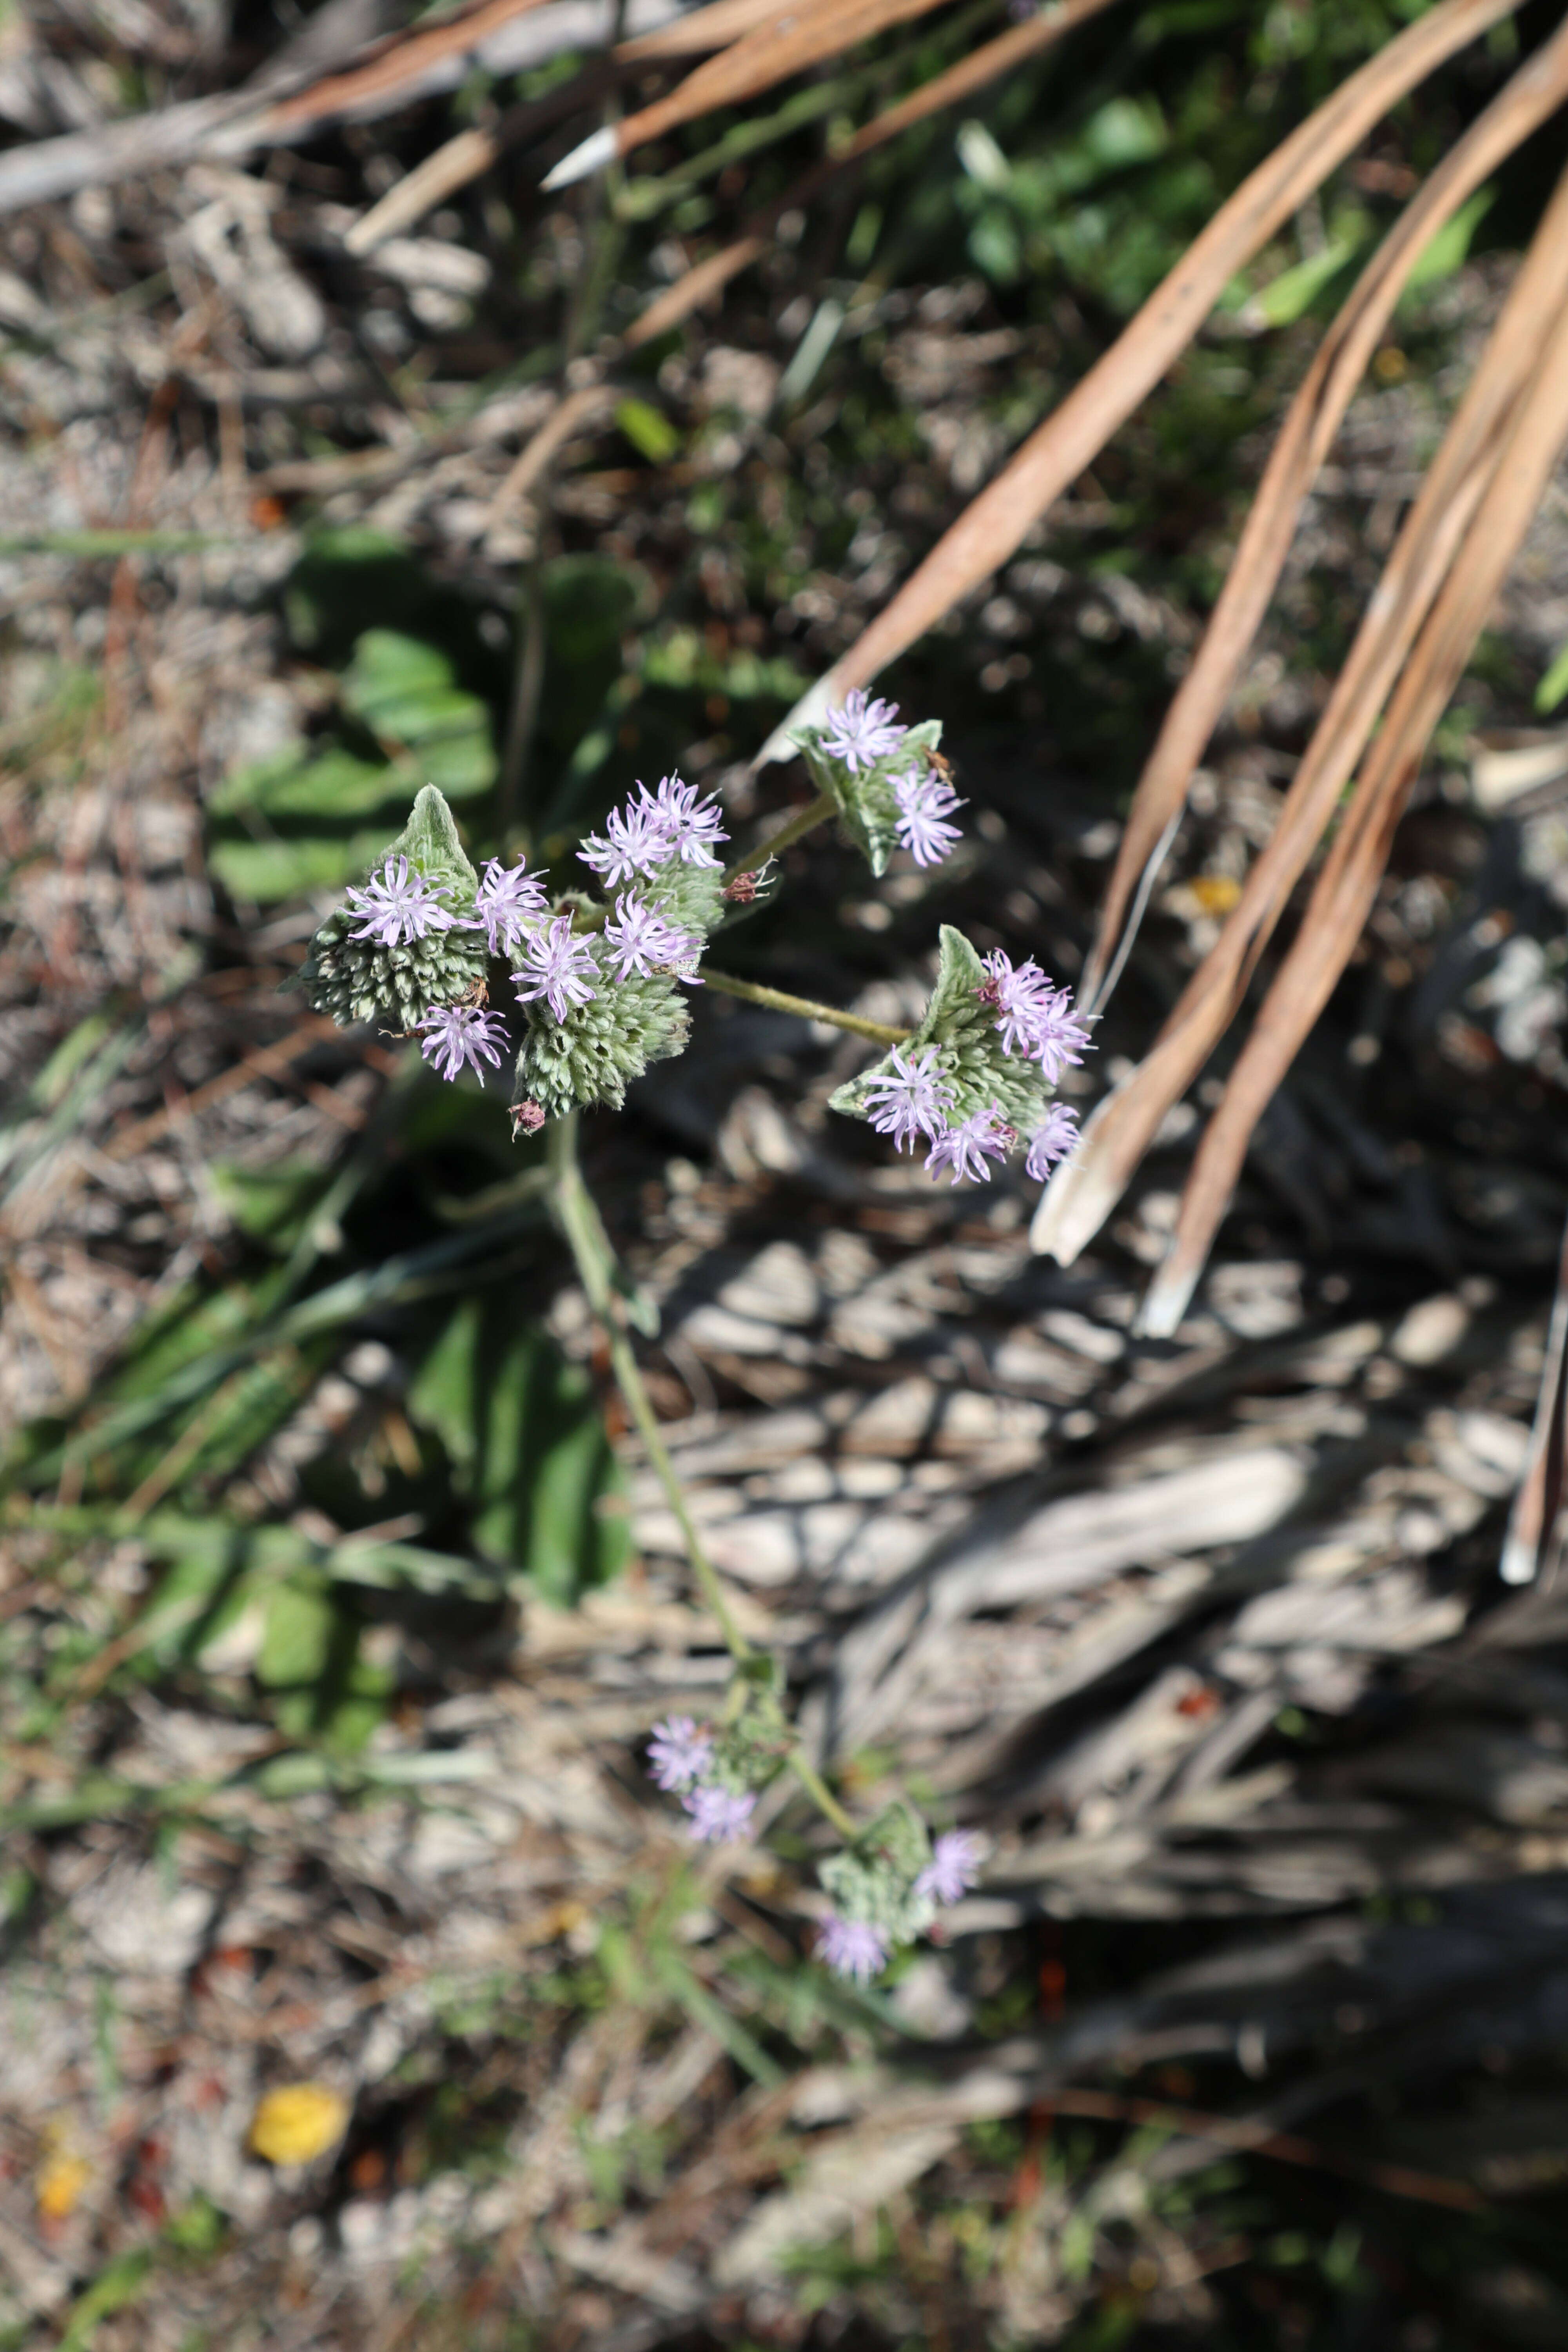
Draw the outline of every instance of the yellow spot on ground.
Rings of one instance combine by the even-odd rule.
[[[1188,886],[1193,899],[1203,914],[1213,916],[1227,914],[1238,902],[1241,893],[1241,884],[1235,877],[1216,874],[1196,877]]]
[[[49,2221],[63,2221],[73,2212],[92,2176],[92,2168],[84,2158],[58,2150],[45,2160],[37,2176],[35,2191],[37,2210],[41,2218]]]
[[[266,2095],[258,2106],[248,2137],[252,2152],[276,2165],[307,2164],[332,2147],[341,2138],[348,2119],[348,2104],[340,2094],[326,2085],[308,2082],[280,2087]]]

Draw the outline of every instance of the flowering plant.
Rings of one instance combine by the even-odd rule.
[[[892,706],[858,690],[797,740],[819,793],[754,853],[726,870],[718,853],[727,839],[718,803],[676,775],[637,790],[575,853],[605,896],[568,886],[552,899],[524,857],[475,873],[441,793],[426,785],[401,835],[317,930],[300,976],[312,1006],[342,1023],[389,1015],[444,1080],[498,1067],[512,1037],[489,999],[493,964],[504,963],[521,1020],[512,1112],[517,1134],[549,1127],[556,1213],[608,1341],[612,1368],[680,1526],[692,1568],[736,1661],[723,1719],[708,1725],[673,1715],[657,1727],[647,1759],[658,1786],[679,1798],[692,1839],[719,1846],[754,1836],[765,1793],[786,1769],[804,1786],[846,1842],[817,1873],[831,1901],[817,1943],[828,1966],[864,1984],[975,1882],[980,1848],[964,1831],[931,1839],[921,1816],[901,1801],[858,1828],[802,1753],[785,1709],[783,1669],[742,1637],[687,1507],[626,1334],[626,1291],[574,1160],[574,1112],[594,1104],[622,1105],[628,1084],[688,1042],[688,988],[703,985],[838,1025],[883,1045],[883,1059],[836,1090],[830,1107],[891,1138],[898,1151],[922,1144],[931,1173],[984,1182],[1027,1136],[1026,1172],[1037,1181],[1076,1143],[1076,1115],[1052,1094],[1091,1042],[1086,1024],[1031,958],[1017,965],[999,948],[984,957],[959,929],[942,927],[933,992],[912,1033],[723,974],[705,961],[710,940],[731,910],[771,890],[775,855],[817,824],[837,816],[879,877],[898,848],[926,867],[946,859],[960,840],[960,808],[934,721],[906,728]]]

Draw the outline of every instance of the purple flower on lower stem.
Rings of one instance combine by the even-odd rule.
[[[612,811],[605,822],[605,836],[589,835],[578,852],[580,861],[588,865],[606,889],[612,889],[640,873],[651,872],[668,862],[676,849],[658,811],[645,793],[642,802],[632,802],[625,812]]]
[[[491,955],[509,951],[542,921],[547,911],[542,883],[526,871],[526,857],[509,869],[495,858],[488,860],[477,894],[475,916],[469,928],[485,929]]]
[[[758,1800],[754,1791],[735,1792],[712,1786],[696,1786],[681,1800],[689,1818],[689,1833],[695,1842],[720,1844],[749,1840],[752,1834],[752,1819]]]
[[[890,1942],[885,1932],[868,1922],[847,1920],[830,1911],[822,1921],[818,1933],[817,1948],[824,1961],[837,1973],[865,1986],[880,1974],[887,1965]]]
[[[711,1733],[689,1717],[672,1715],[655,1726],[647,1748],[648,1769],[658,1786],[668,1791],[684,1790],[697,1781],[711,1761],[714,1742]]]
[[[605,940],[617,953],[616,977],[624,981],[634,973],[647,977],[657,967],[677,967],[678,976],[690,984],[701,985],[694,971],[679,970],[681,965],[694,965],[704,946],[701,938],[671,926],[658,911],[635,896],[617,897],[615,914],[605,925]]]
[[[446,885],[432,885],[410,866],[405,855],[395,859],[389,856],[379,873],[374,874],[363,887],[349,887],[345,894],[348,906],[363,919],[360,928],[349,935],[355,940],[372,939],[387,948],[413,942],[431,932],[444,932],[452,929],[457,919],[439,902],[448,892]]]
[[[998,1104],[994,1103],[951,1128],[936,1139],[925,1161],[927,1171],[934,1175],[951,1170],[953,1185],[964,1180],[988,1181],[992,1171],[986,1164],[987,1157],[1004,1160],[1016,1140],[1016,1131],[1003,1119]]]
[[[700,797],[697,786],[685,782],[678,774],[663,778],[654,794],[648,794],[646,786],[639,786],[643,803],[674,853],[683,863],[716,869],[721,862],[714,853],[716,845],[730,839],[722,828],[721,806],[713,796]]]
[[[595,997],[597,969],[588,940],[574,938],[571,913],[557,915],[544,933],[536,932],[527,940],[524,950],[525,970],[513,980],[519,999],[526,1003],[544,996],[556,1020],[563,1021],[570,1007],[588,1003]]]
[[[822,730],[821,747],[842,762],[852,774],[863,768],[868,769],[898,751],[909,730],[897,720],[897,706],[879,699],[870,699],[864,689],[849,690],[841,707],[831,712]]]
[[[955,1903],[977,1883],[982,1854],[981,1841],[971,1832],[958,1830],[942,1833],[934,1842],[931,1861],[916,1879],[914,1892],[944,1906]]]
[[[473,1067],[482,1087],[485,1079],[480,1058],[496,1067],[509,1041],[505,1023],[499,1014],[469,1003],[433,1009],[415,1028],[422,1040],[421,1052],[447,1082],[454,1082],[467,1065]]]
[[[1079,1141],[1078,1114],[1068,1106],[1058,1102],[1050,1104],[1031,1140],[1025,1165],[1027,1177],[1034,1181],[1043,1181],[1054,1163],[1069,1156]]]
[[[962,836],[960,828],[945,821],[955,810],[964,805],[946,780],[933,770],[916,767],[893,781],[893,792],[900,812],[895,829],[900,845],[910,851],[918,866],[925,868],[944,861]]]
[[[869,1123],[879,1132],[894,1136],[896,1149],[912,1148],[917,1135],[936,1139],[946,1129],[946,1112],[953,1098],[952,1087],[942,1076],[937,1048],[929,1046],[917,1055],[906,1055],[901,1048],[893,1048],[889,1071],[871,1079],[864,1088]]]

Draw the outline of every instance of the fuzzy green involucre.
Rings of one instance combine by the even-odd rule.
[[[926,1931],[937,1913],[933,1897],[915,1890],[919,1876],[931,1859],[930,1839],[924,1824],[911,1807],[902,1802],[889,1807],[857,1838],[856,1844],[819,1864],[818,1874],[841,1917],[876,1927],[896,1945],[910,1943]]]
[[[822,729],[804,727],[795,739],[816,787],[834,800],[844,825],[866,856],[874,875],[880,878],[898,843],[897,827],[900,813],[893,788],[896,779],[929,763],[929,755],[939,750],[942,722],[932,719],[905,730],[896,751],[873,765],[855,772],[821,745]]]
[[[978,993],[988,976],[973,944],[952,926],[941,927],[938,980],[921,1024],[901,1051],[910,1057],[935,1045],[942,1074],[954,1092],[950,1118],[955,1123],[996,1104],[1004,1119],[1026,1134],[1038,1127],[1052,1092],[1036,1062],[1004,1052],[994,1007],[982,1002]],[[866,1088],[876,1076],[891,1072],[889,1055],[838,1088],[829,1098],[829,1107],[846,1116],[866,1118]]]
[[[596,940],[594,949],[599,974],[595,997],[558,1022],[539,999],[527,1007],[527,1031],[518,1056],[514,1103],[535,1102],[550,1119],[600,1102],[619,1109],[628,1084],[642,1076],[651,1062],[679,1054],[686,1046],[690,1016],[678,983],[661,974],[619,981],[605,967],[604,950]]]
[[[393,947],[350,936],[362,923],[353,908],[343,904],[328,916],[313,938],[297,981],[312,1009],[342,1024],[384,1019],[400,1033],[412,1030],[435,1008],[458,1003],[472,994],[486,974],[488,959],[482,934],[457,928]],[[464,853],[449,807],[437,789],[428,784],[419,792],[404,832],[373,862],[369,874],[379,873],[388,860],[406,856],[411,870],[446,891],[444,908],[460,920],[473,914],[478,876]]]

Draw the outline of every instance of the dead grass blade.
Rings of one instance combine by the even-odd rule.
[[[1273,832],[1217,941],[1194,974],[1144,1061],[1097,1107],[1079,1150],[1052,1180],[1036,1214],[1033,1245],[1070,1264],[1110,1213],[1163,1117],[1199,1070],[1237,1010],[1256,963],[1330,822],[1406,656],[1447,578],[1455,552],[1490,477],[1485,456],[1496,432],[1541,359],[1544,341],[1568,291],[1568,185],[1554,194],[1477,371],[1403,527],[1341,676],[1285,798]]]
[[[1510,13],[1517,0],[1443,0],[1355,72],[1243,183],[1143,306],[1118,341],[955,522],[885,608],[774,732],[758,761],[792,756],[794,730],[841,700],[848,688],[868,683],[1005,562],[1052,501],[1075,480],[1187,347],[1226,286],[1385,113],[1448,57]]]
[[[1331,845],[1294,941],[1262,1005],[1188,1177],[1174,1234],[1145,1301],[1141,1328],[1167,1338],[1182,1319],[1235,1188],[1254,1129],[1346,966],[1371,910],[1399,823],[1431,735],[1460,679],[1568,438],[1568,301],[1566,296],[1537,368],[1483,462],[1490,479],[1398,683],[1383,727]]]
[[[1512,1508],[1500,1563],[1501,1580],[1515,1585],[1533,1582],[1552,1562],[1564,1494],[1565,1456],[1568,1453],[1568,1234],[1565,1231],[1535,1418],[1522,1479]]]
[[[1431,238],[1468,197],[1568,96],[1568,26],[1567,21],[1516,74],[1427,180],[1368,265],[1326,334],[1284,421],[1195,660],[1174,698],[1140,779],[1125,827],[1079,993],[1088,1008],[1100,1010],[1136,932],[1136,918],[1125,923],[1130,901],[1151,866],[1162,863],[1171,828],[1279,578],[1304,501],[1408,278]]]
[[[685,78],[676,89],[616,125],[593,134],[552,169],[542,184],[548,191],[564,187],[686,122],[721,107],[738,104],[891,26],[928,14],[942,0],[804,0],[804,5],[769,17]]]
[[[779,220],[789,211],[803,209],[867,154],[915,124],[966,99],[1049,47],[1112,4],[1112,0],[1066,0],[1058,8],[1037,16],[984,44],[862,127],[841,152],[801,176],[779,200],[755,217],[741,238],[695,266],[657,299],[635,320],[625,339],[629,349],[658,336],[683,321],[771,247]]]

